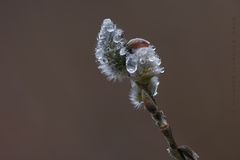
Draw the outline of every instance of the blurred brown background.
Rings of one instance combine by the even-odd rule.
[[[200,156],[202,160],[239,160],[240,127],[240,0],[180,0],[153,0],[149,1],[131,0],[114,1],[110,0],[80,0],[76,1],[68,0],[45,0],[14,1],[0,0],[0,130],[0,160],[144,160],[157,159],[166,160],[170,159],[166,151],[166,144],[160,132],[151,119],[148,113],[143,110],[135,111],[128,100],[130,85],[129,80],[122,83],[109,83],[104,76],[100,74],[95,61],[94,52],[96,37],[103,19],[109,17],[123,29],[127,38],[141,37],[153,42],[161,56],[166,72],[162,77],[157,101],[168,116],[178,143],[191,146]]]

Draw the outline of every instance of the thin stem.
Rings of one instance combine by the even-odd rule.
[[[158,108],[155,101],[153,97],[151,97],[143,88],[142,93],[142,98],[146,109],[150,112],[152,117],[156,124],[160,129],[164,136],[167,142],[169,147],[167,150],[171,157],[175,160],[196,160],[200,157],[189,147],[184,145],[185,146],[179,146],[177,145],[173,136],[172,131],[164,113],[162,112],[164,111],[158,111]]]

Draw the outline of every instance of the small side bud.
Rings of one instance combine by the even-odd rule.
[[[179,146],[178,149],[183,155],[184,156],[186,160],[198,160],[199,157],[197,153],[190,148],[189,146],[183,145],[181,146]]]

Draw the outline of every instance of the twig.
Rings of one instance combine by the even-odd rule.
[[[156,123],[156,124],[160,129],[164,136],[169,146],[169,147],[167,150],[171,157],[175,160],[196,160],[200,157],[189,147],[184,145],[182,146],[178,146],[176,143],[174,138],[169,124],[163,111],[158,111],[158,108],[155,101],[153,97],[151,97],[143,88],[142,90],[142,98],[146,109],[150,112],[153,119]]]

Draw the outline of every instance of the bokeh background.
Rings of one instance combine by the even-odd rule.
[[[145,38],[155,45],[162,59],[166,72],[162,75],[157,101],[168,116],[169,121],[173,127],[173,131],[178,144],[185,144],[191,146],[200,156],[202,160],[235,160],[239,158],[240,132],[240,7],[240,0],[147,0],[121,0],[117,1],[109,0],[22,0],[0,0],[0,7],[0,160],[138,160],[157,159],[166,160],[170,159],[166,151],[166,144],[162,135],[146,111],[142,110],[137,111],[133,108],[128,99],[130,84],[128,80],[121,83],[114,83],[107,81],[97,68],[94,55],[97,34],[103,19],[109,17],[123,29],[127,39],[138,37]]]

